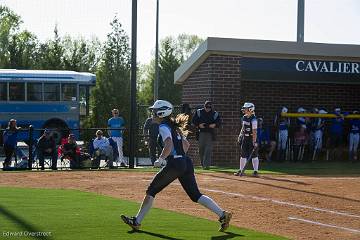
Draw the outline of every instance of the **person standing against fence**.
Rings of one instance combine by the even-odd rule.
[[[324,129],[325,125],[325,120],[322,118],[313,118],[311,121],[311,141],[312,157],[312,161],[315,161],[319,155],[322,148],[323,136]],[[317,109],[314,109],[314,113],[322,114],[326,114],[327,112],[323,109],[321,109],[317,111]]]
[[[289,135],[289,132],[288,132],[290,124],[290,119],[281,115],[283,113],[287,113],[288,111],[287,107],[282,107],[279,114],[276,115],[274,120],[274,124],[277,128],[278,129],[277,134],[277,161],[284,161],[286,158],[286,153]]]
[[[219,127],[221,123],[220,114],[213,109],[213,105],[211,101],[206,101],[203,108],[197,110],[194,114],[192,119],[192,123],[197,127],[197,131],[199,144],[199,152],[201,164],[204,169],[208,169],[211,165],[211,161],[213,145],[213,141],[215,140],[215,128]]]
[[[253,169],[254,170],[253,174],[254,178],[258,176],[259,159],[258,156],[258,145],[259,147],[257,136],[257,130],[258,124],[257,119],[255,115],[255,105],[252,103],[246,102],[241,109],[244,115],[242,118],[242,127],[239,134],[238,138],[238,142],[240,145],[241,150],[240,165],[239,171],[233,174],[236,176],[243,176],[245,173],[245,168],[248,160],[252,159]]]
[[[159,125],[158,123],[154,121],[152,117],[148,117],[144,124],[143,130],[143,134],[145,138],[145,144],[148,146],[149,150],[150,159],[153,166],[157,158],[158,153],[162,150],[158,143]]]
[[[350,125],[349,144],[349,160],[354,162],[357,161],[358,157],[357,156],[358,147],[360,134],[360,119],[351,119],[349,123]],[[353,114],[359,114],[359,111],[354,109]]]
[[[229,226],[232,214],[220,208],[214,200],[200,192],[195,178],[192,160],[185,155],[190,145],[185,136],[187,135],[185,131],[188,116],[181,114],[175,119],[171,117],[173,107],[170,102],[162,100],[157,100],[152,107],[154,120],[159,123],[159,133],[164,146],[158,160],[154,161],[156,165],[163,166],[153,179],[146,190],[146,194],[136,216],[131,216],[121,215],[122,221],[134,230],[139,230],[141,226],[142,221],[151,208],[157,194],[175,180],[178,179],[181,185],[191,200],[202,205],[211,211],[219,217],[220,226],[219,231],[224,232]]]
[[[329,160],[335,160],[339,157],[342,156],[341,153],[342,152],[341,147],[343,143],[343,131],[344,117],[342,113],[341,115],[341,109],[339,108],[335,108],[333,113],[337,116],[335,118],[331,120],[331,123],[329,131],[330,135],[330,145]]]
[[[17,138],[19,127],[17,127],[17,124],[15,119],[11,119],[8,123],[8,127],[6,129],[3,134],[3,139],[4,147],[5,159],[3,165],[3,170],[5,170],[11,166],[11,161],[12,157],[14,154],[17,144]]]
[[[115,108],[115,109],[112,110],[112,116],[113,117],[108,120],[108,126],[109,130],[108,131],[109,137],[111,137],[117,145],[118,151],[118,157],[117,161],[119,162],[121,167],[125,167],[127,166],[123,155],[123,128],[125,124],[123,117],[119,115],[119,110]]]

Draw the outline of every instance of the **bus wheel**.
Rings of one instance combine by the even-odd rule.
[[[61,139],[65,137],[69,134],[69,130],[67,126],[62,124],[60,125],[56,123],[48,123],[43,127],[51,130],[51,134],[54,139],[57,145],[61,143]]]

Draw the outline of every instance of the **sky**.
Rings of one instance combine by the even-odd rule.
[[[208,37],[216,37],[246,39],[257,39],[291,41],[296,41],[297,0],[169,0],[159,0],[159,38],[161,39],[167,36],[177,36],[184,33],[189,34],[194,34],[204,39]],[[57,23],[60,36],[69,35],[73,37],[82,37],[89,39],[94,35],[102,41],[106,41],[106,36],[111,30],[110,23],[116,14],[117,15],[126,33],[131,37],[131,9],[132,0],[0,0],[0,5],[5,5],[21,16],[23,22],[22,27],[36,34],[41,41],[52,38],[55,25]],[[360,0],[305,0],[305,31],[304,36],[305,42],[337,43],[346,44],[360,44],[360,33],[359,29],[360,17]],[[137,60],[145,65],[154,56],[156,25],[156,0],[138,0]]]

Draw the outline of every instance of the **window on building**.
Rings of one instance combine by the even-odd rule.
[[[44,84],[44,101],[60,101],[60,84],[54,83],[46,83],[48,84]]]
[[[7,83],[0,83],[0,101],[7,101]]]
[[[40,83],[28,83],[27,86],[27,97],[28,101],[42,101],[42,84]]]
[[[62,100],[65,101],[76,101],[77,99],[77,91],[76,84],[62,84]]]
[[[25,101],[25,83],[9,83],[9,91],[10,101]]]

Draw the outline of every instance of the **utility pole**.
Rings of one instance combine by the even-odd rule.
[[[158,100],[159,79],[159,62],[158,64],[159,56],[159,48],[158,43],[159,25],[159,0],[155,0],[157,1],[156,6],[156,37],[155,56],[155,70],[154,89],[154,101]]]
[[[298,7],[297,24],[297,42],[299,43],[303,43],[304,41],[304,23],[305,5],[305,0],[298,0]]]
[[[136,115],[136,106],[137,108],[136,101],[136,74],[137,68],[136,64],[137,64],[136,58],[137,44],[137,0],[132,0],[132,23],[131,46],[131,83],[130,96],[131,100],[130,119],[130,127],[129,150],[129,168],[134,168],[135,147],[136,139],[136,124],[137,120]]]

